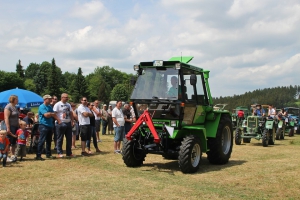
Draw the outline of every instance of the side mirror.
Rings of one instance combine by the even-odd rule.
[[[130,81],[131,85],[135,85],[136,81],[134,76],[132,76]]]
[[[193,73],[190,77],[190,84],[192,85],[196,85],[197,81],[197,76],[194,74]]]

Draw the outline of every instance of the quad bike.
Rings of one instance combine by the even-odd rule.
[[[157,60],[149,62],[142,62],[134,67],[138,74],[137,80],[132,79],[132,84],[134,84],[134,89],[131,96],[131,104],[138,119],[126,136],[123,144],[122,153],[124,163],[129,167],[136,167],[142,165],[147,154],[157,154],[161,155],[166,159],[177,159],[182,173],[193,173],[198,171],[202,157],[202,153],[206,153],[210,163],[215,164],[223,164],[227,163],[231,155],[233,142],[233,131],[230,113],[226,110],[220,109],[214,110],[208,80],[210,72],[189,64],[189,61],[194,57],[174,57],[167,61]]]

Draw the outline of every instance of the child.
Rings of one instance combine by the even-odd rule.
[[[16,133],[17,137],[17,147],[15,155],[15,159],[16,158],[19,156],[21,157],[20,160],[21,162],[23,159],[23,157],[26,157],[26,138],[27,138],[29,134],[27,130],[26,129],[26,122],[21,120],[19,121],[20,129],[18,129]]]
[[[8,138],[6,138],[7,132],[4,130],[0,130],[0,161],[3,157],[3,167],[7,166],[6,165],[7,156],[9,148],[10,143]]]

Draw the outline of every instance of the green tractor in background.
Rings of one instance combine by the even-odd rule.
[[[248,107],[244,106],[240,106],[236,107],[233,111],[231,117],[232,115],[232,120],[233,128],[242,127],[243,120],[245,119],[251,114]],[[244,113],[244,119],[240,119],[238,116],[238,113],[241,109]]]
[[[127,134],[123,144],[122,153],[124,163],[129,167],[136,167],[142,165],[147,154],[159,154],[168,159],[177,159],[182,173],[195,173],[199,168],[202,157],[202,153],[206,153],[210,163],[215,164],[223,164],[227,163],[231,155],[233,142],[233,131],[230,113],[226,110],[220,109],[214,110],[208,81],[209,77],[209,71],[203,69],[189,64],[193,57],[173,57],[168,61],[156,60],[148,62],[142,62],[134,67],[138,74],[137,80],[132,80],[134,87],[131,97],[131,104],[138,119],[132,128]]]
[[[248,116],[246,120],[243,121],[243,131],[240,131],[242,130],[238,128],[236,129],[235,138],[235,143],[236,145],[240,145],[243,139],[243,143],[250,143],[252,138],[258,140],[262,140],[262,143],[263,147],[267,147],[269,145],[273,145],[275,144],[276,132],[277,125],[274,119],[266,117],[267,116],[256,116],[253,114],[252,116]],[[260,106],[261,106],[263,110],[268,109],[269,105],[259,105]],[[255,108],[257,105],[251,105],[254,114]],[[269,112],[265,111],[265,115]]]

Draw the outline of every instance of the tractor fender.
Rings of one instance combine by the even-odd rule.
[[[197,135],[195,136],[199,137],[201,144],[201,151],[203,152],[207,152],[207,140],[206,133],[207,133],[205,128],[202,126],[186,126],[181,128],[183,129],[181,130],[187,131],[191,135]]]
[[[265,124],[265,128],[268,129],[273,129],[274,121],[275,120],[267,120]]]
[[[231,119],[230,115],[229,114],[229,113],[214,112],[214,120],[207,120],[205,123],[206,132],[206,136],[209,137],[215,138],[216,136],[216,135],[218,128],[220,120],[222,115],[229,115],[227,116]]]

